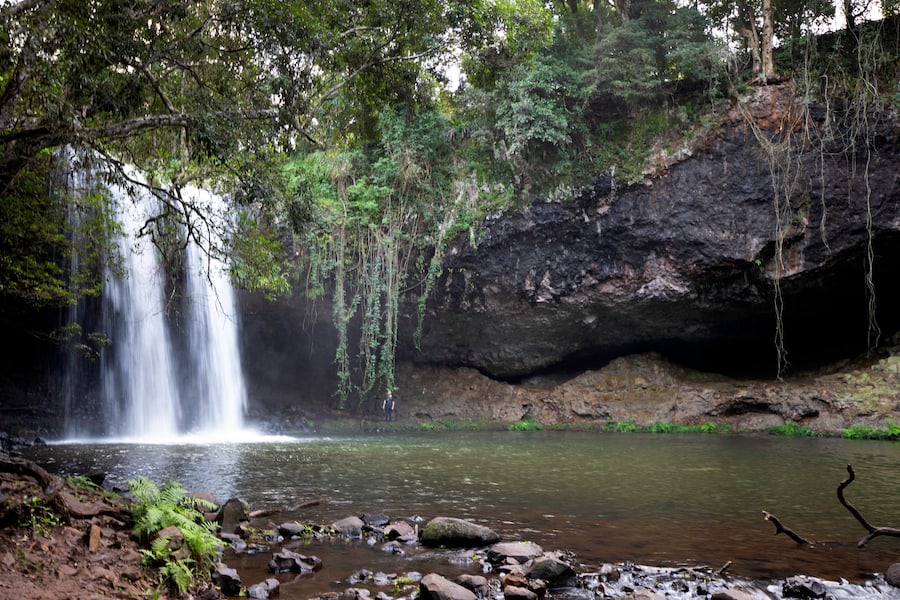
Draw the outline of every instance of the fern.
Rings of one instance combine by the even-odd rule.
[[[143,543],[150,543],[150,548],[142,550],[146,563],[159,567],[161,577],[175,586],[183,593],[189,589],[190,584],[197,575],[206,576],[216,563],[218,550],[221,543],[214,533],[216,525],[204,518],[201,510],[211,510],[216,506],[207,501],[193,497],[176,481],[171,481],[161,488],[147,478],[139,477],[128,482],[135,501],[132,506],[134,535]],[[175,558],[169,539],[165,537],[155,538],[160,530],[173,526],[177,527],[182,534],[184,547],[189,551],[189,558]]]
[[[194,579],[194,574],[193,561],[190,559],[182,559],[167,562],[159,571],[162,577],[166,580],[170,581],[182,594],[186,594],[190,589]]]

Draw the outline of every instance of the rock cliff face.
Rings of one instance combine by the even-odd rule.
[[[733,108],[726,123],[681,152],[678,160],[660,161],[659,171],[641,183],[624,187],[605,176],[570,201],[537,203],[512,215],[486,222],[475,246],[461,242],[446,256],[445,269],[425,320],[420,352],[407,347],[402,357],[420,364],[470,366],[492,377],[513,380],[543,372],[596,367],[622,354],[653,350],[680,364],[732,372],[775,372],[776,280],[780,288],[787,359],[795,366],[819,365],[866,349],[870,298],[866,287],[867,252],[873,252],[876,316],[883,333],[897,330],[900,262],[900,121],[895,114],[872,118],[868,131],[856,131],[856,146],[848,145],[849,131],[823,110],[809,112],[804,131],[788,86],[764,88],[751,104]],[[781,144],[790,137],[792,151]]]

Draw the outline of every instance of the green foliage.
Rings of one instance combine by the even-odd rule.
[[[508,425],[507,428],[510,431],[538,431],[543,429],[543,425],[539,422],[531,418],[526,417],[519,420]]]
[[[33,496],[21,505],[18,526],[25,528],[30,529],[34,535],[48,536],[53,528],[63,524],[61,517],[57,514],[44,498],[37,496]]]
[[[216,525],[206,520],[200,510],[213,510],[214,505],[204,500],[190,496],[180,483],[172,481],[159,488],[153,481],[140,477],[128,481],[130,491],[136,501],[132,504],[133,530],[136,537],[143,544],[150,543],[150,548],[142,550],[147,563],[159,567],[161,576],[177,587],[184,594],[197,577],[207,577],[217,561],[217,552],[221,543],[214,533]],[[168,538],[155,536],[163,529],[171,526],[177,527],[183,535],[183,547],[187,549],[187,556],[179,555]]]
[[[673,425],[670,423],[662,421],[656,421],[648,427],[648,431],[652,433],[671,433],[673,430]]]
[[[66,482],[73,487],[91,491],[98,491],[103,489],[86,476],[66,476]]]
[[[234,283],[243,289],[262,292],[271,300],[291,292],[290,274],[287,263],[283,260],[284,249],[280,241],[271,239],[265,228],[246,211],[240,211],[238,224],[240,233],[233,238],[231,275]]]
[[[21,170],[15,185],[0,195],[0,295],[26,301],[37,307],[71,305],[86,296],[98,296],[102,285],[101,268],[108,264],[115,268],[120,262],[112,238],[119,232],[106,196],[95,190],[70,189],[66,186],[50,190],[48,183],[54,168],[65,165],[57,155],[45,150],[28,167]],[[74,263],[81,267],[70,274],[69,266]]]
[[[790,437],[812,437],[816,435],[810,427],[802,426],[792,421],[787,421],[782,425],[769,427],[768,430],[769,434]]]
[[[338,371],[337,407],[361,409],[368,398],[392,387],[402,291],[414,290],[421,317],[438,276],[443,249],[455,221],[469,210],[467,196],[454,193],[458,171],[452,160],[447,134],[449,123],[439,111],[409,105],[383,108],[376,127],[381,144],[365,150],[349,148],[339,152],[314,152],[294,157],[283,170],[288,190],[304,206],[309,207],[311,218],[303,228],[293,232],[303,250],[299,257],[306,275],[304,284],[309,297],[319,297],[329,290],[332,296],[332,319],[339,337],[334,360]],[[359,337],[351,340],[351,324],[358,324]]]
[[[409,586],[415,583],[415,580],[407,576],[399,576],[393,579],[393,583],[395,594],[395,596],[399,596],[403,590],[404,586]]]
[[[617,422],[610,419],[602,429],[605,431],[623,433],[641,432],[652,433],[727,433],[731,431],[730,425],[720,425],[714,422],[707,422],[700,424],[675,424],[664,421],[658,420],[648,425],[637,425],[633,418],[622,422]]]
[[[637,426],[633,418],[622,422],[617,422],[611,419],[609,419],[604,427],[604,431],[619,432],[634,432],[639,431],[639,426]]]
[[[428,431],[449,430],[479,430],[484,428],[484,423],[477,421],[460,421],[447,418],[424,422],[420,425],[421,429]]]
[[[890,422],[889,421],[887,426],[883,428],[876,428],[859,425],[854,425],[842,431],[842,437],[846,439],[888,440],[895,441],[900,439],[900,425]]]

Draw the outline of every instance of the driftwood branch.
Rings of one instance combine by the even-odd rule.
[[[764,518],[769,521],[772,522],[776,529],[775,534],[776,535],[783,533],[799,544],[804,545],[802,544],[812,545],[809,541],[799,535],[791,529],[784,526],[777,517],[766,511],[762,511]]]
[[[869,533],[860,540],[856,545],[860,548],[864,547],[869,541],[876,537],[883,535],[895,537],[900,537],[900,529],[889,527],[880,527],[870,524],[856,508],[844,498],[844,490],[849,484],[855,480],[855,474],[852,466],[848,463],[847,470],[849,475],[848,478],[840,483],[837,489],[837,495],[840,502],[856,519]]]

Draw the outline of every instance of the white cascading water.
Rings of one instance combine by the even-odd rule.
[[[109,190],[118,209],[122,233],[118,241],[120,255],[123,259],[124,276],[108,271],[103,291],[102,318],[104,329],[111,340],[111,347],[101,353],[101,393],[111,434],[116,437],[143,438],[175,435],[178,431],[180,401],[173,363],[172,345],[166,320],[165,277],[155,249],[146,238],[138,238],[137,233],[156,207],[156,199],[142,188],[137,188],[134,199],[121,187],[111,186]],[[140,179],[140,175],[132,170],[130,177]]]
[[[238,434],[243,428],[243,417],[246,406],[246,389],[243,377],[238,340],[238,317],[233,289],[223,264],[217,260],[208,259],[197,245],[192,243],[187,246],[187,292],[190,299],[190,334],[188,340],[192,386],[197,403],[197,428],[199,433]],[[222,198],[206,190],[190,187],[183,190],[183,195],[189,195],[194,202],[206,207],[209,212],[222,213],[225,208]]]
[[[101,395],[106,414],[108,435],[116,438],[150,442],[185,441],[189,436],[211,441],[231,441],[242,432],[246,395],[239,352],[237,313],[234,293],[223,265],[205,254],[193,243],[188,244],[185,260],[188,299],[187,326],[173,331],[167,318],[165,274],[156,249],[147,238],[139,238],[137,233],[158,207],[156,198],[140,186],[135,186],[132,194],[112,185],[109,189],[118,207],[123,233],[119,243],[126,276],[108,271],[102,305],[104,329],[111,339],[111,345],[101,353]],[[223,203],[220,198],[204,190],[189,188],[181,191],[186,200],[203,205],[207,211],[222,211]],[[139,173],[132,171],[127,175],[136,180],[143,179]],[[173,336],[178,336],[179,343],[173,343]]]

